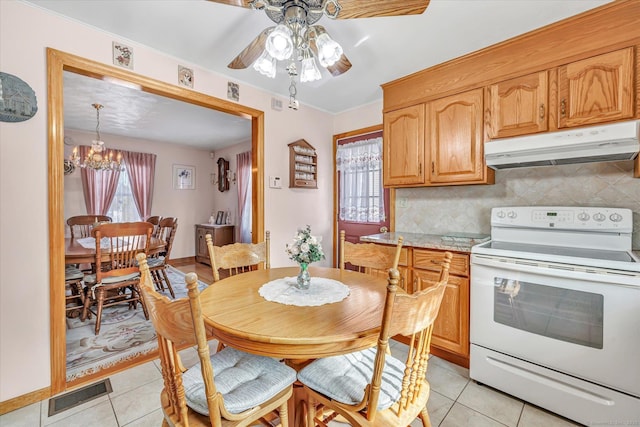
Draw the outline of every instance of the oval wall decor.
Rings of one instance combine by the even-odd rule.
[[[37,110],[37,102],[35,93],[31,87],[25,82],[16,76],[2,72],[0,72],[0,121],[9,122],[19,122],[28,120],[36,114]]]

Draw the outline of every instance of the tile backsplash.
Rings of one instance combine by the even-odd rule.
[[[492,207],[537,205],[542,206],[594,206],[626,208],[633,210],[633,249],[640,250],[640,179],[633,178],[633,161],[612,162],[512,169],[496,171],[495,185],[476,185],[398,189],[396,193],[396,208],[395,231],[418,232],[430,234],[444,234],[454,232],[490,233],[490,211]]]

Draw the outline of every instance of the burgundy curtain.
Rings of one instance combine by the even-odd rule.
[[[142,153],[125,151],[121,151],[128,174],[131,186],[133,198],[140,218],[148,218],[151,214],[153,194],[155,170],[156,155],[151,153]]]
[[[92,215],[106,215],[116,193],[120,171],[99,171],[89,168],[81,168],[81,174],[83,190],[87,214]],[[88,146],[79,146],[79,155],[82,160],[86,157],[91,148]]]
[[[248,243],[252,241],[252,231],[251,204],[246,203],[251,196],[251,182],[252,160],[251,151],[246,152],[237,154],[237,171],[238,193],[238,204],[239,232],[240,242]]]

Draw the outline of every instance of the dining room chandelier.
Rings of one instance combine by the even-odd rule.
[[[277,24],[269,33],[264,44],[264,50],[252,65],[255,70],[268,77],[275,78],[277,61],[290,61],[286,69],[290,79],[289,93],[290,97],[289,107],[297,111],[299,104],[297,100],[296,77],[302,82],[311,82],[322,78],[317,62],[325,68],[331,67],[340,60],[343,54],[343,48],[328,35],[324,27],[317,25],[312,25],[324,15],[335,19],[340,10],[339,4],[334,0],[323,1],[316,7],[311,1],[295,0],[289,0],[282,2],[276,2],[265,0],[251,0],[250,5],[255,9],[264,10],[268,17]]]
[[[81,158],[78,147],[74,147],[70,160],[74,165],[83,168],[88,168],[100,171],[121,171],[125,169],[122,163],[122,154],[118,151],[114,158],[114,150],[107,150],[104,141],[101,140],[100,131],[100,111],[104,106],[95,102],[92,107],[96,109],[97,124],[96,125],[96,139],[92,141],[91,148],[85,157]]]

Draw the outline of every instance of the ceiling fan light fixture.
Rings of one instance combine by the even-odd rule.
[[[325,68],[331,66],[337,62],[341,57],[343,53],[343,50],[340,44],[335,41],[325,32],[321,33],[316,39],[316,43],[318,52],[318,59],[321,65]]]
[[[267,38],[265,48],[269,55],[277,60],[284,60],[290,58],[293,52],[294,47],[292,37],[292,30],[283,24],[279,24],[275,28],[269,35]]]
[[[275,78],[276,74],[276,59],[274,58],[265,50],[255,62],[254,61],[253,67],[255,70],[266,76],[270,78]]]
[[[321,75],[319,70],[316,64],[314,57],[309,55],[302,59],[301,63],[300,82],[310,82],[321,79]]]

